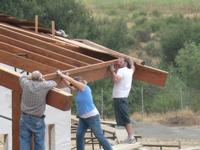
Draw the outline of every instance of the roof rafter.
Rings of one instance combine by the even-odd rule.
[[[45,56],[41,55],[28,51],[25,50],[21,48],[18,48],[18,47],[7,44],[0,41],[0,49],[4,50],[5,51],[9,52],[13,54],[15,54],[19,56],[23,56],[24,54],[24,57],[32,60],[35,61],[48,65],[51,64],[51,66],[59,69],[66,69],[64,70],[75,68],[75,67],[54,59],[49,58]]]
[[[46,74],[51,73],[56,71],[57,69],[47,65],[34,61],[30,60],[20,56],[18,56],[0,49],[0,62],[3,63],[7,64],[8,65],[13,66],[17,68],[19,68],[23,70],[25,70],[29,72],[32,72],[34,70],[38,70],[42,72],[44,74]]]
[[[49,51],[47,50],[34,45],[29,44],[19,40],[17,40],[13,38],[7,37],[9,36],[0,35],[0,41],[2,41],[2,42],[10,44],[17,47],[22,48],[35,53],[51,58],[62,62],[70,65],[78,67],[88,65],[88,64],[72,58],[64,56],[60,54],[54,53],[56,52]]]
[[[10,25],[6,25],[2,23],[0,23],[0,26],[10,29],[19,33],[23,33],[22,34],[30,36],[44,41],[55,44],[61,45],[65,45],[65,48],[69,49],[74,50],[79,48],[79,46],[72,44],[66,44],[66,43],[61,41],[57,39],[42,35],[38,34],[34,32],[29,31],[18,28]]]
[[[43,41],[40,40],[23,34],[19,33],[3,27],[0,27],[0,33],[7,36],[23,41],[30,44],[39,46],[40,47],[49,50],[47,51],[52,51],[57,53],[60,54],[76,59],[80,60],[84,62],[93,64],[95,63],[102,62],[102,61],[85,55],[81,54],[65,48],[59,46],[54,44]]]

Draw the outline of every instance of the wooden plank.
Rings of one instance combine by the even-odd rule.
[[[72,58],[64,56],[60,54],[58,54],[54,52],[49,51],[45,49],[41,48],[36,45],[32,45],[13,38],[8,37],[3,35],[0,35],[0,41],[1,41],[8,44],[21,48],[25,49],[25,50],[29,51],[45,56],[62,62],[70,65],[79,67],[81,66],[85,66],[89,64],[82,62],[81,62],[78,60],[76,60]]]
[[[19,92],[17,91],[12,91],[12,149],[15,150],[20,150],[19,132],[19,125],[20,115],[20,111],[21,97]]]
[[[141,147],[142,147],[142,144],[138,142],[134,143],[136,144],[119,144],[115,145],[111,148],[113,148],[113,150],[136,150]]]
[[[75,51],[91,57],[104,61],[107,61],[112,60],[117,58],[111,55],[105,51],[104,51],[97,49],[94,48],[80,42],[76,41],[72,39],[68,39],[61,37],[56,37],[56,38],[61,40],[65,42],[67,44],[61,45],[59,46],[64,47],[66,47],[67,49],[68,45],[71,45],[72,44],[77,46],[78,47],[80,48],[72,49]]]
[[[100,50],[105,52],[113,56],[118,57],[127,57],[127,55],[120,53],[116,51],[115,51],[103,46],[91,41],[83,39],[77,39],[77,41],[81,42],[87,45]],[[130,57],[134,60],[133,61],[139,64],[144,64],[144,61],[140,59],[132,57]]]
[[[0,33],[7,36],[23,41],[30,44],[39,46],[40,47],[56,53],[64,55],[87,63],[92,64],[96,63],[101,62],[100,60],[92,58],[87,56],[73,51],[53,44],[52,43],[48,43],[35,38],[13,31],[3,27],[0,27]]]
[[[66,71],[63,72],[68,72],[70,76],[74,77],[75,76],[80,76],[85,80],[87,80],[87,82],[91,82],[97,80],[103,79],[109,76],[110,76],[110,71],[108,70],[108,66],[116,62],[118,60],[113,60],[105,62],[101,63],[95,64],[89,66],[81,67],[78,69],[70,69]],[[46,75],[45,74],[45,79],[52,79],[56,78],[57,75],[54,73]]]
[[[52,106],[58,109],[65,111],[69,110],[71,108],[72,100],[72,95],[61,90],[56,88],[54,88],[48,93],[47,98],[47,104]],[[0,85],[1,85],[14,91],[18,91],[16,92],[21,93],[21,89],[19,83],[19,78],[20,74],[16,72],[8,70],[4,68],[0,67]]]
[[[54,72],[57,70],[56,68],[52,67],[49,66],[38,62],[27,59],[20,56],[17,56],[11,53],[7,52],[4,51],[0,49],[0,62],[9,65],[19,68],[23,70],[25,70],[29,72],[32,72],[34,70],[38,70],[42,72],[40,73],[46,74]]]
[[[63,69],[67,70],[68,69],[75,68],[74,66],[70,65],[67,64],[60,61],[58,61],[54,59],[49,58],[45,56],[34,53],[23,49],[9,44],[4,43],[0,41],[0,49],[4,50],[5,51],[9,52],[16,55],[24,54],[24,58],[25,57],[34,61],[42,63],[47,65],[50,66],[60,69],[62,69],[63,71]]]
[[[137,64],[135,65],[136,69],[135,72],[134,77],[136,80],[140,80],[145,82],[159,86],[163,86],[165,85],[168,74],[168,72],[157,69],[143,65]]]
[[[103,50],[90,46],[84,43],[82,43],[76,40],[63,38],[64,37],[55,37],[58,39],[64,41],[68,44],[72,44],[84,49],[88,49],[94,51],[106,54],[110,54],[109,53]]]

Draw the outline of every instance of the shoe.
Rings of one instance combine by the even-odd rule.
[[[131,144],[135,144],[137,142],[135,138],[136,137],[130,137],[132,138],[128,137],[127,139],[122,142],[124,143]]]

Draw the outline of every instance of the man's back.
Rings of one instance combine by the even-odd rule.
[[[20,84],[23,92],[22,93],[21,111],[25,113],[37,116],[41,116],[44,114],[46,102],[46,96],[49,90],[56,86],[57,85],[55,81],[38,81],[30,80],[29,81],[28,76],[24,76],[20,77]]]

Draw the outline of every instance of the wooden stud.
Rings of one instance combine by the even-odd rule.
[[[55,38],[55,21],[51,21],[52,31],[52,38]]]
[[[38,21],[38,15],[35,15],[35,33],[38,33],[38,23],[39,19]]]

